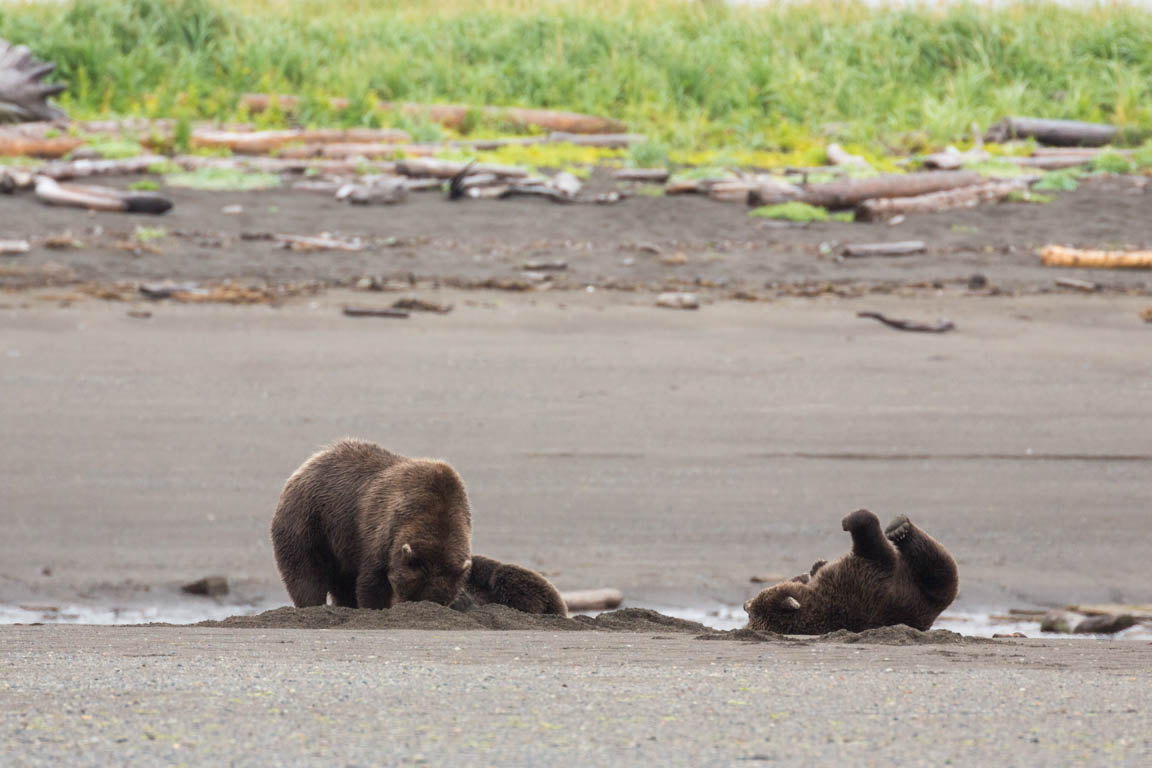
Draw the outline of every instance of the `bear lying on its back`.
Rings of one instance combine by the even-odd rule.
[[[541,574],[523,567],[498,561],[481,555],[473,555],[471,569],[462,594],[453,607],[460,610],[489,603],[498,603],[526,613],[567,616],[566,604],[556,588]]]
[[[853,547],[850,553],[832,562],[817,561],[810,572],[764,590],[745,604],[750,628],[787,634],[822,634],[841,629],[855,631],[900,624],[926,631],[957,595],[958,577],[955,561],[942,546],[903,516],[896,518],[882,533],[878,518],[868,510],[857,510],[842,520],[843,529],[852,535]]]
[[[449,606],[460,594],[471,565],[470,553],[471,513],[464,486],[458,474],[445,462],[397,456],[370,442],[346,440],[309,458],[286,482],[270,529],[277,563],[288,592],[297,607],[324,605],[330,593],[335,605],[357,608],[387,608],[398,602],[427,600]]]

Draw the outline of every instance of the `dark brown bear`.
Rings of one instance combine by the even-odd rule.
[[[526,613],[567,616],[566,604],[554,585],[539,573],[517,565],[504,563],[481,555],[473,555],[471,570],[465,585],[464,593],[453,607],[461,610],[489,603],[498,603]]]
[[[928,630],[936,618],[956,598],[958,582],[957,569],[953,559],[942,546],[903,516],[897,517],[882,533],[878,517],[866,510],[857,510],[842,520],[843,529],[851,534],[853,545],[851,553],[831,562],[818,561],[810,572],[764,590],[745,604],[750,628],[787,634],[822,634],[840,629],[856,631],[902,623],[920,630]]]
[[[470,567],[471,512],[464,485],[454,469],[442,461],[403,458],[367,441],[345,440],[312,456],[286,482],[270,530],[278,566],[289,594],[297,607],[324,605],[330,593],[336,606],[382,609],[399,602],[424,600],[449,605],[460,595]]]

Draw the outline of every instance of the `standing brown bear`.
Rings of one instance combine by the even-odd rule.
[[[514,564],[506,563],[480,555],[473,555],[471,568],[462,596],[453,607],[463,610],[476,606],[492,603],[505,605],[525,613],[567,616],[567,606],[555,586],[542,575],[534,571]]]
[[[287,481],[272,522],[271,534],[280,574],[296,607],[324,605],[330,593],[336,606],[382,609],[399,602],[426,600],[449,606],[460,594],[471,566],[470,549],[471,513],[463,482],[452,467],[441,461],[408,458],[390,453],[374,443],[348,439],[312,456]]]
[[[882,533],[877,515],[862,509],[847,515],[842,522],[843,529],[851,534],[853,545],[851,553],[831,562],[818,561],[809,573],[765,589],[745,604],[750,628],[787,634],[822,634],[840,629],[854,631],[899,624],[926,631],[957,595],[958,577],[955,561],[942,546],[903,516],[897,517]]]

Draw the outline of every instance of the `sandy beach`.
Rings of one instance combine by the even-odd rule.
[[[1018,240],[994,212],[970,211],[918,223],[918,234],[958,240],[905,263],[840,263],[817,255],[846,225],[742,232],[742,242],[771,241],[760,250],[726,244],[727,259],[705,242],[658,241],[658,253],[688,252],[689,272],[636,247],[653,233],[605,230],[604,239],[536,241],[507,222],[505,251],[460,229],[454,241],[378,243],[366,254],[300,256],[230,233],[169,234],[156,252],[129,253],[113,245],[132,218],[97,217],[93,249],[33,252],[4,264],[0,314],[0,510],[0,617],[48,626],[0,626],[0,741],[4,764],[464,765],[832,763],[1147,764],[1148,640],[1036,639],[957,642],[938,637],[906,646],[814,641],[715,642],[682,625],[472,631],[477,627],[379,623],[137,627],[55,626],[73,621],[212,620],[286,604],[267,539],[269,520],[284,479],[317,447],[354,434],[408,455],[448,459],[466,480],[474,511],[473,551],[539,569],[562,590],[618,587],[629,605],[731,617],[762,586],[749,579],[788,577],[849,548],[840,517],[865,506],[886,520],[905,513],[947,546],[961,568],[957,616],[1084,603],[1152,603],[1152,573],[1147,566],[1152,419],[1145,273],[1075,272],[1104,286],[1099,294],[1060,290],[1030,249],[1043,239],[1043,221]],[[270,305],[236,306],[97,300],[93,285],[132,297],[135,281],[165,278],[312,285]],[[450,289],[518,275],[522,261],[537,255],[571,262],[549,291]],[[384,306],[407,293],[454,308],[400,319],[345,317],[345,304]],[[864,309],[925,322],[948,317],[958,330],[944,335],[901,333],[855,315]],[[654,307],[655,289],[696,286],[704,304],[691,313]],[[182,596],[179,585],[212,573],[227,576],[233,592],[217,600]],[[404,291],[349,291],[367,273],[406,283]],[[382,238],[391,224],[343,221],[341,234]],[[31,219],[6,225],[16,237],[65,225]],[[587,234],[596,222],[581,210],[567,225]],[[1129,206],[1141,199],[1119,189],[1102,192]],[[732,300],[740,286],[753,286],[758,301]],[[963,242],[962,221],[988,241]],[[857,239],[892,237],[870,226]],[[1067,241],[1096,239],[1091,226]]]

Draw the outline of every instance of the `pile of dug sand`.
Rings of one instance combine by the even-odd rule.
[[[195,626],[212,627],[268,629],[275,628],[328,629],[335,628],[365,630],[381,629],[460,630],[627,631],[657,631],[704,634],[713,631],[699,623],[666,616],[647,609],[629,608],[603,613],[595,617],[579,616],[568,618],[551,615],[527,614],[499,604],[487,604],[462,612],[431,602],[405,602],[386,610],[364,610],[327,606],[302,608],[284,607],[249,616],[235,616],[219,621],[202,621]]]
[[[743,629],[728,631],[714,630],[697,622],[666,616],[650,609],[626,608],[602,613],[594,617],[578,616],[567,618],[550,615],[527,614],[499,604],[486,604],[463,612],[430,602],[407,602],[385,610],[364,610],[327,606],[302,608],[284,607],[249,616],[235,616],[219,621],[203,621],[195,626],[252,629],[336,629],[372,630],[397,629],[459,631],[500,630],[653,632],[691,634],[702,640],[730,640],[750,642],[797,642],[797,639],[774,633]],[[914,644],[953,644],[979,641],[945,630],[923,632],[902,625],[853,633],[842,630],[810,639],[821,642],[905,645]]]

